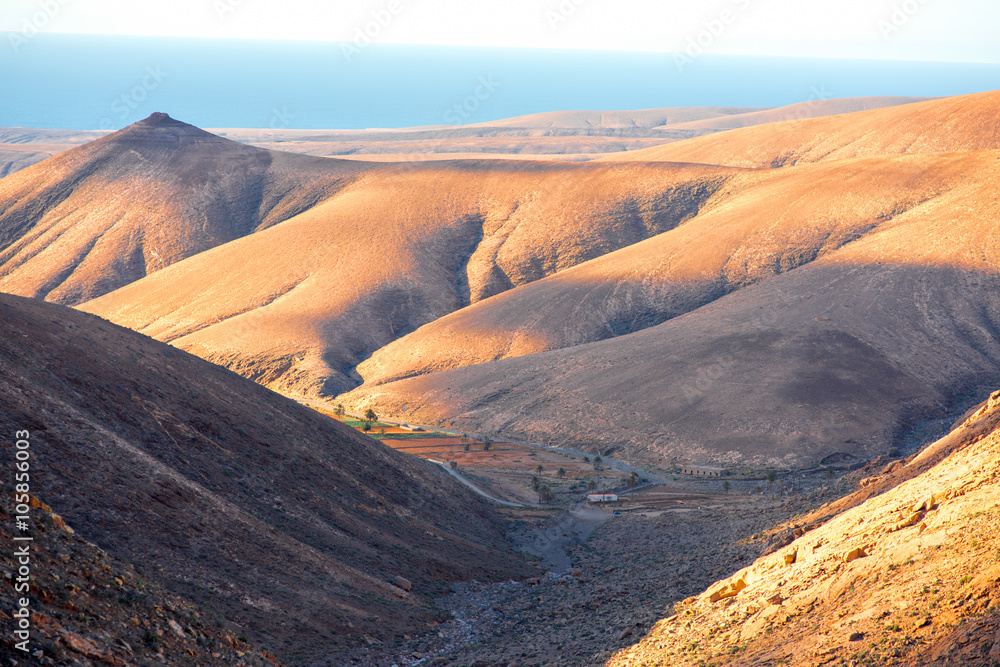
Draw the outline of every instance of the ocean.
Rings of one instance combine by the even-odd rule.
[[[0,126],[78,129],[118,129],[159,110],[200,127],[259,127],[307,129],[356,129],[475,123],[539,112],[565,110],[618,110],[683,106],[774,107],[813,99],[876,95],[943,96],[1000,89],[1000,65],[744,57],[706,54],[691,59],[668,54],[325,43],[42,34],[26,39],[4,33],[0,47]]]

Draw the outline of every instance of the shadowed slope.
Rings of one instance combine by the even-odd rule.
[[[376,638],[425,628],[437,616],[429,601],[444,581],[473,578],[499,580],[528,572],[504,542],[504,524],[485,502],[431,464],[396,452],[340,424],[203,360],[83,313],[52,304],[2,294],[0,304],[0,424],[6,433],[31,432],[32,485],[72,527],[119,559],[134,564],[174,592],[231,621],[286,662],[302,665],[360,641],[363,634]],[[387,583],[398,574],[415,583],[409,595]]]
[[[23,170],[0,181],[0,290],[72,305],[116,289],[182,259],[287,219],[333,194],[352,175],[367,168],[363,165],[271,152],[225,140],[160,114]]]
[[[994,159],[966,156],[871,158],[844,163],[809,165],[793,169],[738,174],[731,177],[696,218],[677,229],[480,302],[432,322],[381,349],[357,367],[368,387],[415,375],[591,342],[638,331],[691,311],[730,292],[805,265],[890,224],[898,215],[947,194],[981,169],[992,167]]]
[[[830,161],[856,157],[902,153],[956,152],[1000,148],[1000,90],[823,118],[776,123],[715,134],[653,148],[605,157],[600,160],[661,161],[693,162],[744,167],[778,167],[807,162]]]
[[[765,242],[757,248],[723,243],[725,226],[698,240],[700,217],[666,236],[686,240],[671,251],[677,257],[733,253],[722,267],[709,263],[703,276],[683,271],[672,289],[678,303],[718,281],[770,276],[820,254],[817,260],[738,291],[660,325],[601,342],[435,373],[359,390],[346,398],[357,407],[371,406],[418,423],[445,421],[464,429],[568,443],[662,461],[692,460],[754,465],[804,466],[837,451],[869,456],[886,450],[907,425],[945,409],[955,397],[1000,379],[1000,297],[1000,266],[995,221],[1000,215],[993,184],[1000,173],[1000,156],[996,152],[945,157],[921,156],[888,159],[889,164],[925,163],[917,170],[955,184],[950,191],[887,220],[876,205],[870,210],[873,229],[841,229],[822,218],[801,220],[802,244],[788,244],[783,254]],[[846,234],[868,233],[835,251],[822,253],[824,227]],[[879,184],[871,161],[859,160],[859,174]],[[556,299],[532,301],[536,310],[562,306]],[[763,197],[779,210],[795,211],[777,197]],[[849,224],[845,211],[830,209],[828,215]],[[724,221],[723,206],[703,217]],[[856,211],[878,201],[858,196]],[[782,248],[778,226],[768,231]]]
[[[463,306],[669,230],[694,216],[732,171],[672,165],[601,166],[494,162],[465,162],[413,166],[367,175],[321,206],[273,228],[199,255],[82,306],[88,310],[227,366],[278,390],[312,396],[335,395],[357,384],[350,371],[362,359],[392,340]]]

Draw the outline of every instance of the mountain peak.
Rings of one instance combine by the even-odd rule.
[[[146,127],[159,127],[169,125],[187,125],[187,124],[172,118],[166,113],[162,112],[154,112],[151,115],[144,119],[134,124]]]
[[[179,145],[212,143],[229,144],[228,140],[205,131],[193,125],[175,119],[163,112],[155,112],[146,118],[127,126],[105,138],[109,143],[127,142],[131,144],[137,142],[154,145],[168,144],[175,147]]]

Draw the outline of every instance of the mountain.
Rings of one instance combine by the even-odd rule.
[[[437,423],[514,438],[551,442],[663,464],[703,460],[738,466],[806,467],[840,452],[867,458],[897,446],[909,428],[1000,380],[1000,300],[996,299],[1000,259],[994,248],[995,222],[1000,211],[991,183],[1000,175],[1000,152],[871,158],[734,176],[697,217],[669,232],[479,303],[427,325],[377,352],[357,368],[367,382],[341,399],[358,409],[369,407],[419,423]]]
[[[842,160],[856,157],[908,153],[958,152],[1000,148],[1000,90],[985,93],[947,98],[821,118],[779,122],[709,135],[667,145],[601,158],[607,160],[694,162],[752,168],[771,168],[809,162]]]
[[[1000,661],[1000,531],[1000,410],[999,391],[941,440],[905,461],[897,461],[861,481],[862,490],[838,504],[868,496],[852,508],[815,520],[827,507],[789,526],[786,545],[675,607],[675,613],[659,621],[647,636],[630,648],[620,651],[607,663],[610,667],[665,664],[677,665],[714,664],[734,667],[756,664],[816,665],[833,664],[927,665],[989,667]]]
[[[231,632],[249,636],[286,664],[307,664],[363,642],[426,629],[441,617],[431,601],[449,581],[476,579],[495,581],[526,575],[530,571],[505,543],[505,525],[488,504],[434,465],[397,453],[343,425],[198,358],[92,316],[54,304],[0,294],[0,426],[8,432],[29,431],[32,487],[76,533],[204,612],[227,619]],[[125,595],[119,589],[85,591],[93,597]],[[391,583],[398,575],[412,582],[411,593]]]
[[[74,305],[113,290],[185,258],[285,220],[329,197],[366,167],[353,162],[340,162],[268,151],[225,140],[162,114],[154,114],[143,121],[20,171],[0,181],[0,291]]]
[[[358,372],[369,386],[440,370],[583,344],[639,331],[693,311],[728,294],[814,262],[892,224],[905,212],[946,207],[968,196],[967,177],[982,185],[983,173],[992,173],[993,159],[943,157],[902,159],[877,158],[762,172],[733,172],[699,211],[699,215],[675,229],[481,301],[436,320],[382,348],[359,365]],[[975,190],[977,204],[990,201],[988,187]],[[925,239],[916,236],[909,244],[917,252]]]
[[[598,165],[495,161],[464,161],[403,165],[369,174],[309,211],[273,227],[186,260],[86,304],[81,308],[219,363],[275,389],[299,396],[332,397],[357,385],[353,369],[360,361],[396,338],[464,306],[667,231],[694,217],[733,170],[677,165]]]

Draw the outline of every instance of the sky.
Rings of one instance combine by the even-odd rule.
[[[0,0],[0,32],[24,33],[38,32],[346,42],[372,40],[378,43],[655,52],[683,52],[700,48],[715,54],[984,63],[1000,63],[996,30],[1000,23],[1000,3],[995,0],[661,0]]]

